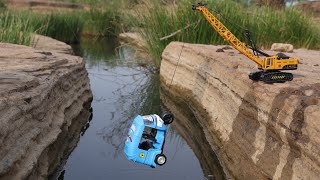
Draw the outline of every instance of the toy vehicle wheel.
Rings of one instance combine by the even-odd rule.
[[[163,114],[162,112],[161,118],[164,122],[164,124],[171,124],[173,122],[174,118],[173,114],[168,112],[164,112]]]
[[[166,156],[162,154],[158,154],[157,156],[156,154],[155,162],[156,164],[161,166],[165,164],[166,162]]]

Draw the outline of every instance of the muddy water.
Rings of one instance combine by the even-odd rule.
[[[161,113],[159,87],[159,78],[153,67],[140,62],[138,58],[133,58],[134,50],[126,47],[115,50],[115,43],[107,40],[102,40],[98,42],[83,41],[80,46],[74,48],[78,54],[83,56],[86,62],[86,67],[89,74],[90,82],[94,98],[92,103],[93,113],[92,118],[84,128],[81,134],[80,141],[59,171],[52,179],[78,180],[127,179],[150,179],[154,180],[159,179],[188,179],[192,180],[209,179],[224,179],[224,175],[221,168],[209,146],[205,139],[202,131],[198,125],[193,123],[187,129],[184,125],[183,117],[179,121],[179,117],[168,130],[164,153],[167,157],[167,162],[164,166],[158,167],[153,169],[147,166],[128,161],[123,154],[124,139],[127,129],[131,124],[131,119],[138,114]],[[189,115],[187,120],[192,121],[192,116]],[[195,134],[189,135],[192,130]]]

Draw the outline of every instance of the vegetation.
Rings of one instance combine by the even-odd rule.
[[[30,45],[31,41],[31,34],[34,33],[40,34],[52,37],[62,41],[71,43],[73,42],[77,42],[83,27],[83,22],[81,22],[80,18],[75,15],[77,14],[40,14],[24,11],[18,12],[5,10],[0,12],[0,16],[1,20],[0,23],[0,41],[19,44]]]
[[[81,16],[82,21],[84,21],[84,32],[87,34],[95,36],[117,36],[122,30],[123,32],[125,28],[126,30],[126,25],[122,24],[121,21],[122,16],[118,13],[117,13],[115,9],[111,9],[107,11],[102,11],[95,9],[93,9],[87,12],[82,12],[80,16]]]
[[[252,33],[259,47],[268,47],[275,42],[292,43],[295,47],[314,48],[320,48],[320,34],[319,26],[317,26],[308,18],[299,11],[291,8],[283,10],[279,10],[263,7],[256,7],[246,8],[233,1],[223,1],[209,0],[207,8],[221,20],[240,40],[245,41],[244,30],[249,29]],[[193,43],[210,44],[225,44],[224,40],[213,30],[209,23],[205,20],[200,12],[191,11],[191,1],[182,1],[174,11],[170,9],[161,8],[159,4],[154,4],[149,13],[142,15],[142,25],[143,33],[148,45],[150,51],[157,60],[157,64],[159,64],[162,52],[166,45],[172,41],[180,41]],[[181,29],[181,33],[162,41],[159,38],[169,35]]]
[[[33,12],[5,10],[5,5],[0,3],[0,41],[21,44],[30,44],[31,40],[31,34],[36,33],[46,35],[70,43],[78,42],[81,35],[91,35],[100,37],[117,36],[120,32],[127,31],[133,28],[140,29],[148,45],[149,50],[159,66],[162,52],[166,45],[172,41],[180,41],[193,43],[210,44],[226,44],[223,40],[211,27],[205,20],[200,13],[191,10],[191,5],[195,1],[187,0],[181,0],[177,1],[169,0],[164,1],[150,0],[146,3],[142,3],[136,11],[132,10],[135,4],[143,2],[138,0],[132,0],[128,1],[122,0],[115,1],[89,0],[67,0],[70,2],[78,2],[92,5],[90,11],[63,12],[46,14]],[[246,41],[243,30],[248,29],[252,32],[253,36],[259,47],[264,47],[268,48],[273,42],[284,42],[293,44],[295,47],[314,48],[320,48],[320,31],[319,26],[314,23],[301,12],[292,8],[277,10],[266,7],[249,7],[240,4],[234,1],[228,1],[208,0],[208,9],[214,14],[242,41]],[[160,38],[181,30],[177,33],[161,41]],[[164,3],[171,4],[167,7]],[[176,3],[176,6],[171,6]]]
[[[84,11],[75,13],[73,12],[62,12],[45,14],[29,11],[15,11],[3,9],[0,9],[0,42],[4,42],[28,45],[31,43],[31,34],[35,33],[49,36],[67,43],[75,43],[79,42],[80,36],[83,34],[104,37],[116,36],[120,33],[120,29],[126,30],[126,26],[120,23],[120,17],[113,11],[99,11],[94,9],[89,11]]]
[[[29,19],[24,19],[24,17],[20,14],[13,14],[9,12],[2,12],[4,11],[0,12],[0,20],[1,18],[0,25],[0,42],[4,42],[11,43],[29,45],[31,41],[31,34],[33,31],[32,26],[31,28]]]

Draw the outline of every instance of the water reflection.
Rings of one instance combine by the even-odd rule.
[[[93,117],[92,108],[90,110],[91,115],[90,113],[90,115],[87,123],[85,124],[80,133],[80,136],[83,136],[88,128],[90,127],[90,123]]]
[[[142,114],[154,112],[159,112],[160,108],[158,104],[159,104],[159,95],[157,95],[156,85],[157,83],[156,78],[154,74],[150,74],[146,68],[140,67],[133,67],[129,68],[125,67],[120,68],[124,70],[119,70],[117,67],[115,72],[109,68],[108,72],[115,74],[113,82],[118,86],[112,93],[113,97],[106,101],[114,106],[114,110],[110,111],[109,121],[111,123],[107,126],[106,126],[99,131],[97,135],[101,136],[105,142],[113,146],[115,150],[115,154],[113,154],[116,158],[119,153],[123,154],[122,153],[124,142],[123,137],[125,136],[126,132],[129,127],[131,123],[131,118],[141,112]],[[109,83],[111,82],[109,79]]]
[[[146,65],[142,66],[138,59],[132,58],[134,50],[122,48],[109,47],[111,43],[104,47],[104,43],[93,43],[88,41],[89,45],[82,44],[76,51],[82,55],[86,61],[86,67],[89,74],[91,87],[94,97],[92,104],[93,110],[93,115],[92,119],[83,130],[83,134],[78,145],[69,157],[65,165],[60,178],[68,179],[93,179],[97,180],[102,179],[178,179],[203,179],[203,173],[200,165],[196,157],[186,142],[177,134],[173,128],[169,127],[164,152],[168,159],[167,165],[153,169],[147,166],[128,161],[123,154],[124,138],[128,128],[131,124],[133,117],[138,114],[160,113],[159,77],[152,67]],[[94,46],[97,46],[98,51],[96,54]],[[114,53],[117,48],[117,54]]]
[[[202,128],[193,114],[192,111],[186,102],[174,98],[169,95],[169,92],[166,92],[164,88],[161,88],[160,94],[162,102],[164,107],[169,109],[175,116],[175,123],[173,123],[173,127],[179,134],[186,141],[193,151],[197,157],[200,162],[201,167],[203,171],[204,177],[207,179],[212,179],[219,180],[226,179],[226,177],[222,167],[212,148],[206,138],[204,132]]]

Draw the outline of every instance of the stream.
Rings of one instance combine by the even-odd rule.
[[[145,115],[148,114],[161,114],[161,105],[159,89],[159,76],[154,67],[145,63],[138,58],[134,58],[135,50],[128,47],[117,48],[117,42],[110,40],[101,40],[97,41],[83,40],[80,45],[74,46],[75,53],[83,57],[86,63],[86,67],[89,76],[93,98],[92,106],[93,110],[93,116],[80,134],[80,141],[60,169],[59,174],[52,179],[79,180],[97,180],[110,179],[114,180],[123,179],[138,179],[142,180],[147,179],[157,180],[184,179],[196,180],[207,179],[225,179],[225,176],[219,163],[209,145],[205,141],[204,133],[196,123],[194,132],[201,135],[189,137],[184,132],[191,131],[182,127],[183,121],[176,119],[172,126],[169,126],[163,153],[167,156],[167,163],[163,166],[159,166],[153,168],[127,160],[123,152],[125,136],[131,124],[134,117],[139,114]],[[194,151],[192,148],[197,148],[200,142],[206,145]],[[199,160],[204,161],[209,161],[202,164]]]

